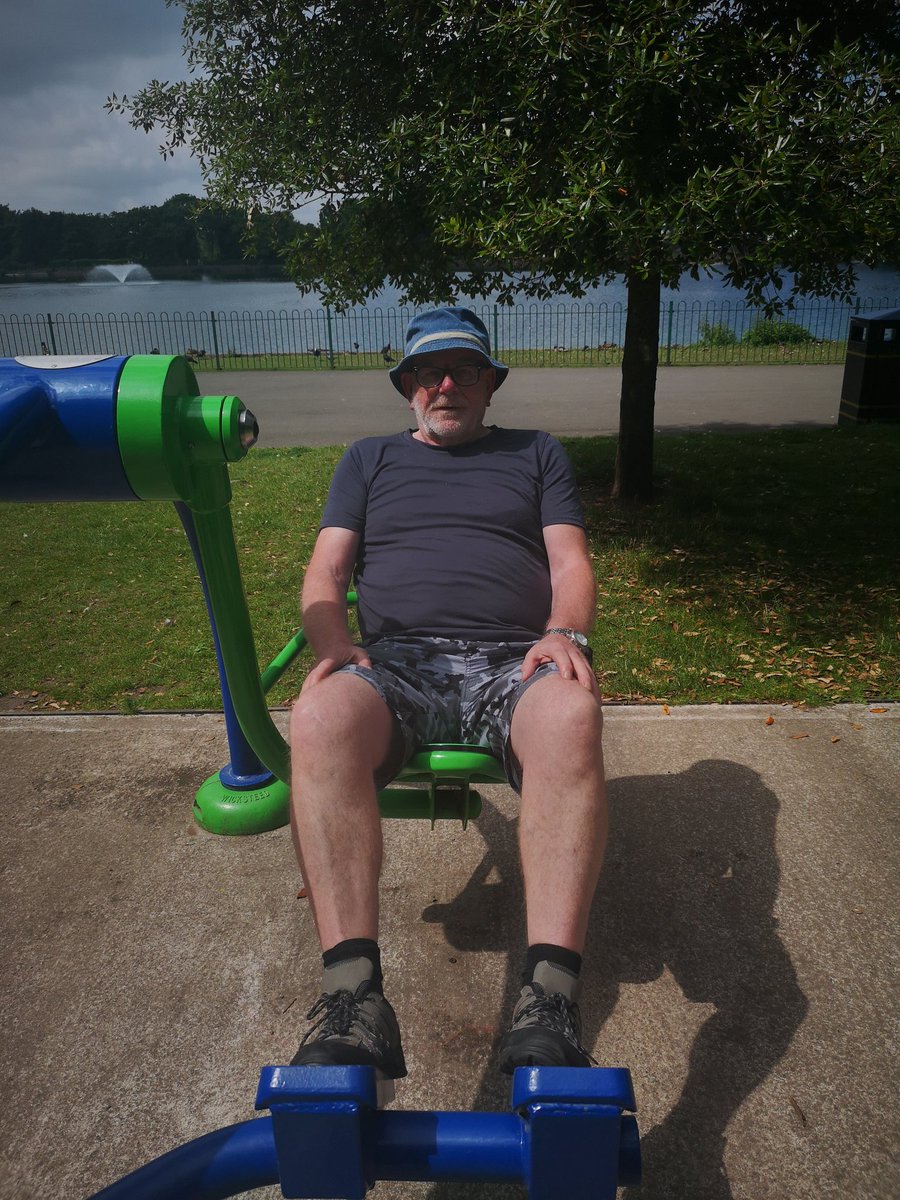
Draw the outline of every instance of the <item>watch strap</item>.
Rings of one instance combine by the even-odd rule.
[[[552,627],[545,630],[545,635],[554,634],[559,634],[566,637],[573,645],[577,647],[583,656],[592,664],[593,658],[593,653],[585,635],[579,631],[565,627]]]
[[[562,627],[551,627],[544,631],[545,635],[554,634],[559,634],[566,637],[575,644],[580,646],[587,643],[587,637],[579,631],[572,628]]]

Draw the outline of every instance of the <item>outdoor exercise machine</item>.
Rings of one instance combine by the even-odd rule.
[[[289,751],[267,708],[264,696],[306,644],[301,630],[263,672],[259,672],[231,522],[229,464],[244,458],[259,437],[256,419],[235,396],[202,396],[189,365],[182,357],[152,356],[0,359],[0,500],[21,502],[154,500],[174,502],[193,551],[209,611],[220,672],[230,763],[200,787],[193,808],[199,824],[215,833],[258,833],[287,823]],[[511,1113],[381,1111],[372,1068],[272,1067],[262,1071],[256,1105],[271,1113],[209,1134],[165,1155],[98,1194],[98,1200],[214,1200],[278,1182],[287,1197],[362,1197],[377,1179],[520,1182],[535,1200],[613,1200],[617,1186],[640,1182],[640,1152],[630,1075],[624,1068],[521,1068],[513,1075]],[[470,819],[481,809],[473,781],[504,781],[500,765],[481,748],[432,746],[415,755],[403,776],[428,788],[388,788],[378,796],[383,815]]]
[[[194,816],[203,829],[220,834],[255,834],[282,826],[288,822],[290,753],[265,704],[265,696],[306,647],[301,629],[260,674],[230,515],[231,486],[227,466],[244,458],[259,436],[256,419],[235,396],[200,396],[197,381],[185,358],[152,355],[77,358],[47,356],[0,360],[0,500],[28,502],[156,500],[173,502],[191,546],[207,605],[218,665],[230,762],[200,785],[194,804]],[[391,786],[378,794],[382,816],[469,820],[479,814],[482,802],[473,782],[504,782],[503,770],[490,753],[477,747],[435,746],[423,748],[406,766],[398,779],[428,787]]]

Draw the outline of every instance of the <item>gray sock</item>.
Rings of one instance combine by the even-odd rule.
[[[572,1003],[577,1002],[581,989],[581,981],[579,977],[564,967],[542,959],[536,966],[533,973],[533,981],[541,986],[547,994],[561,993]]]
[[[371,960],[363,956],[353,958],[341,961],[325,968],[323,979],[323,992],[332,993],[341,990],[355,992],[360,983],[366,980],[373,980],[375,968]]]

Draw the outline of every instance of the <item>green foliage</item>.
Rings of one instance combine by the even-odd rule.
[[[722,323],[712,323],[706,320],[701,320],[699,328],[701,345],[717,347],[723,347],[735,345],[738,340],[736,335],[729,325]]]
[[[244,261],[273,263],[288,243],[303,244],[313,227],[299,225],[289,213],[257,213],[250,222],[244,210],[180,193],[158,206],[141,206],[127,211],[108,214],[45,213],[35,209],[16,211],[0,205],[0,268],[28,269],[132,261],[159,266],[211,265]]]
[[[181,0],[192,80],[170,84],[153,81],[132,97],[110,97],[107,106],[146,131],[162,127],[166,155],[187,144],[197,157],[213,199],[243,208],[291,210],[312,194],[326,199],[315,245],[296,246],[287,258],[294,281],[337,305],[361,302],[391,280],[413,301],[432,302],[458,294],[463,265],[468,295],[549,297],[625,275],[629,289],[617,495],[647,496],[651,478],[658,287],[721,263],[723,279],[772,313],[779,308],[780,269],[794,272],[794,291],[849,298],[854,284],[851,262],[891,261],[900,243],[896,182],[900,168],[900,15],[893,0],[850,0],[841,6],[767,0],[516,0],[330,0],[248,4],[243,0]]]
[[[763,319],[758,322],[745,333],[743,341],[752,346],[766,346],[792,344],[805,344],[814,340],[813,335],[803,326],[787,320]]]
[[[771,303],[779,266],[797,272],[801,289],[844,295],[853,281],[849,261],[876,261],[900,242],[895,190],[898,161],[896,8],[886,0],[856,0],[848,6],[817,6],[809,24],[806,4],[738,0],[727,5],[697,0],[523,0],[389,0],[366,6],[355,0],[285,0],[274,8],[231,0],[183,0],[185,37],[195,76],[190,82],[149,84],[134,96],[109,99],[137,128],[163,127],[166,153],[187,144],[199,158],[213,198],[244,209],[291,209],[312,193],[328,200],[315,251],[295,254],[291,267],[302,286],[323,283],[334,301],[361,301],[390,277],[423,302],[454,293],[461,262],[473,270],[468,288],[539,295],[591,285],[615,274],[655,275],[673,285],[684,272],[722,262],[726,281],[746,289],[753,301]]]

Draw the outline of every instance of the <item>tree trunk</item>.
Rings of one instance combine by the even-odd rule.
[[[645,501],[651,499],[653,487],[654,408],[659,338],[660,278],[656,275],[643,279],[632,273],[627,276],[627,316],[622,368],[619,435],[612,497],[624,501]]]

